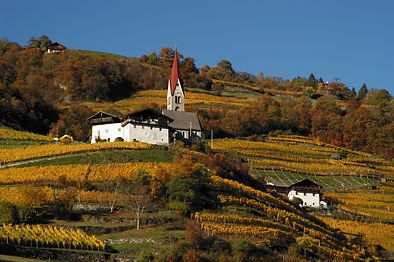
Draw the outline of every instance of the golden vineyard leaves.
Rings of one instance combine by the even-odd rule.
[[[202,212],[197,212],[193,214],[193,217],[196,221],[201,222],[222,223],[229,224],[236,224],[257,225],[272,228],[278,229],[291,232],[292,228],[288,226],[275,222],[271,220],[258,217],[245,216],[234,214],[221,214]]]
[[[38,207],[48,205],[54,202],[56,198],[63,197],[67,198],[66,200],[95,203],[108,203],[115,200],[118,202],[123,203],[134,199],[134,195],[128,195],[115,192],[99,191],[88,191],[80,190],[62,191],[46,186],[42,186],[23,185],[19,186],[4,186],[0,187],[0,201],[6,201],[15,205],[19,206]]]
[[[356,190],[348,192],[338,192],[340,193],[327,192],[325,195],[330,198],[339,202],[340,203],[339,208],[347,212],[361,215],[374,218],[383,221],[394,221],[394,196],[393,192],[389,192],[390,188],[386,187],[382,187],[381,189],[371,190]]]
[[[70,154],[92,151],[95,151],[111,149],[147,149],[151,146],[148,144],[137,142],[113,142],[111,143],[82,144],[72,144],[68,145],[56,144],[50,144],[35,146],[31,146],[23,148],[0,149],[0,163],[8,163],[39,158],[56,156]]]
[[[24,140],[43,141],[53,141],[53,138],[47,136],[31,133],[30,132],[18,131],[10,129],[0,128],[0,140],[4,140],[8,139],[15,140]]]
[[[106,109],[115,109],[120,112],[125,113],[138,109],[140,106],[144,106],[148,104],[166,105],[166,90],[143,90],[135,93],[133,97],[114,102],[115,103],[105,103],[89,102],[83,103],[87,106],[91,108],[95,111]],[[224,105],[229,106],[236,108],[247,106],[249,101],[244,98],[236,97],[218,96],[211,94],[196,92],[189,90],[187,96],[187,100],[185,101],[187,105],[204,105],[208,107],[220,107]]]
[[[55,181],[61,178],[65,178],[69,181],[81,181],[85,180],[92,181],[100,181],[115,180],[120,177],[129,180],[133,180],[133,176],[136,170],[142,169],[154,177],[159,169],[169,169],[170,164],[166,163],[144,162],[131,162],[129,163],[93,164],[95,165],[81,164],[71,165],[49,166],[39,166],[20,168],[11,168],[0,170],[0,184],[7,184],[24,183],[42,181]]]
[[[194,92],[188,92],[187,97],[186,104],[205,104],[209,105],[216,104],[230,105],[241,106],[247,106],[248,104],[245,98],[218,96],[212,94],[208,94],[199,92],[198,93]],[[166,90],[144,90],[139,92],[134,95],[136,98],[144,99],[161,98],[161,104],[165,104]]]
[[[218,195],[220,202],[252,207],[265,213],[267,217],[274,218],[277,222],[268,221],[264,219],[247,217],[231,214],[217,214],[198,212],[193,215],[194,219],[200,222],[201,228],[209,234],[216,234],[245,235],[253,237],[270,237],[274,236],[293,237],[302,236],[306,234],[316,239],[324,245],[317,247],[329,257],[335,257],[339,259],[352,259],[356,260],[361,256],[356,252],[345,248],[341,251],[335,250],[344,245],[334,236],[337,235],[330,230],[322,227],[309,220],[284,210],[277,209],[256,200],[248,198]]]
[[[335,219],[326,217],[321,216],[318,218],[334,228],[336,228],[348,233],[357,234],[363,234],[368,242],[375,244],[381,244],[383,247],[392,252],[394,251],[394,242],[392,241],[392,237],[388,236],[394,236],[394,225],[390,224],[385,224],[377,223],[373,224],[362,222],[356,221]]]
[[[265,227],[261,226],[236,225],[220,224],[214,223],[210,223],[202,222],[201,225],[201,229],[210,234],[225,234],[246,235],[264,238],[264,237],[284,235],[286,234],[283,231],[275,229]]]
[[[348,150],[338,147],[322,143],[318,141],[308,138],[303,138],[299,136],[293,137],[270,137],[268,142],[252,141],[237,139],[225,139],[215,140],[213,144],[213,149],[221,151],[232,152],[245,156],[255,168],[269,170],[279,170],[314,175],[327,175],[368,176],[379,177],[383,175],[387,177],[394,177],[394,167],[390,166],[388,162],[366,153]],[[348,152],[346,158],[338,159],[343,152]]]
[[[295,212],[298,212],[295,208],[286,202],[280,199],[275,197],[270,194],[253,188],[232,180],[219,177],[220,176],[212,176],[211,179],[214,184],[219,185],[224,185],[248,194],[256,196],[263,200],[266,200],[270,202],[275,203],[286,208]]]
[[[301,154],[314,156],[319,157],[325,156],[328,157],[332,151],[332,153],[337,152],[334,148],[324,148],[324,152],[321,148],[310,147],[302,145],[295,145],[291,146],[284,144],[277,143],[271,142],[266,142],[252,141],[237,139],[223,139],[219,140],[215,140],[213,144],[213,149],[218,150],[232,151],[236,151],[240,149],[245,149],[264,150],[280,152],[286,152],[292,154],[300,155]]]
[[[21,186],[14,187],[8,186],[4,186],[0,187],[0,200],[9,202],[16,205],[21,206],[38,207],[52,203],[54,200],[54,192],[52,188],[47,186],[40,186],[25,185]]]
[[[80,229],[75,230],[52,226],[30,225],[7,225],[3,224],[0,228],[0,241],[4,243],[11,243],[20,245],[51,248],[83,249],[92,250],[105,250],[105,243],[92,235],[88,235]]]
[[[304,228],[309,228],[327,235],[328,236],[333,233],[328,229],[324,228],[321,226],[311,221],[293,213],[287,211],[272,207],[256,200],[248,198],[243,197],[237,198],[239,197],[227,196],[219,195],[218,198],[221,203],[228,203],[232,204],[245,205],[254,208],[263,212],[268,216],[273,218],[277,221],[283,222],[287,225],[295,229],[300,230],[304,230]]]

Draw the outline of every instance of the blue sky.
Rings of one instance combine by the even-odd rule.
[[[307,76],[312,73],[328,82],[338,78],[349,86],[358,89],[364,81],[369,88],[384,88],[394,95],[394,0],[307,0],[237,1],[225,0],[174,1],[128,0],[106,1],[102,0],[56,1],[40,1],[2,0],[0,8],[0,37],[26,45],[29,37],[46,34],[54,41],[60,42],[72,49],[85,49],[103,51],[136,57],[156,51],[163,47],[174,47],[176,43],[182,55],[194,57],[198,66],[204,65],[215,66],[219,60],[224,59],[231,61],[236,71],[246,71],[253,74],[263,72],[265,76],[279,76],[287,79],[299,76]]]

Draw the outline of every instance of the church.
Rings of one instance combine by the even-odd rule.
[[[179,78],[178,59],[177,51],[175,51],[173,63],[170,77],[168,81],[167,94],[167,109],[161,112],[151,109],[146,109],[128,114],[122,118],[105,112],[98,112],[87,119],[92,126],[92,130],[91,143],[106,141],[106,142],[123,141],[138,141],[153,144],[169,144],[171,141],[178,140],[188,143],[196,141],[202,138],[203,134],[199,120],[196,112],[185,112],[185,96],[183,87]]]

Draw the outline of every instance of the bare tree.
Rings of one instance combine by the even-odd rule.
[[[130,203],[130,207],[135,214],[136,216],[136,227],[138,231],[140,228],[140,222],[142,214],[146,211],[146,208],[149,202],[149,198],[147,194],[144,193],[144,194],[137,195],[134,200]]]
[[[120,177],[115,181],[109,181],[106,185],[106,191],[113,193],[114,194],[110,194],[107,200],[110,207],[110,212],[112,213],[114,210],[117,204],[120,204],[121,200],[121,196],[124,191],[125,191],[124,187],[127,181],[122,177]]]

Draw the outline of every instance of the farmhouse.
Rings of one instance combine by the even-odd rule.
[[[322,199],[322,195],[321,191],[322,187],[316,183],[309,179],[305,179],[303,180],[298,182],[288,187],[288,196],[289,200],[293,200],[294,198],[298,198],[302,200],[303,201],[302,206],[307,207],[320,207],[321,205],[325,205],[325,201],[321,201]]]
[[[92,126],[92,130],[91,143],[94,143],[102,141],[114,142],[118,138],[124,139],[123,132],[121,124],[121,119],[114,115],[104,112],[99,112],[88,118],[88,120]]]
[[[99,112],[88,118],[89,121],[92,126],[92,132],[91,143],[103,141],[111,142],[118,141],[138,141],[153,144],[167,144],[175,139],[187,142],[195,141],[203,137],[201,126],[196,112],[185,112],[184,109],[185,98],[183,89],[178,74],[178,53],[175,51],[174,59],[170,77],[168,81],[167,96],[167,110],[163,110],[161,113],[152,109],[147,109],[131,113],[122,118],[105,112]]]
[[[146,109],[144,110],[128,114],[123,120],[121,125],[123,129],[125,141],[139,141],[154,144],[169,144],[169,123],[174,120],[154,110],[150,109]]]
[[[65,52],[63,51],[67,48],[65,46],[57,42],[53,43],[48,46],[47,53],[58,53]]]

